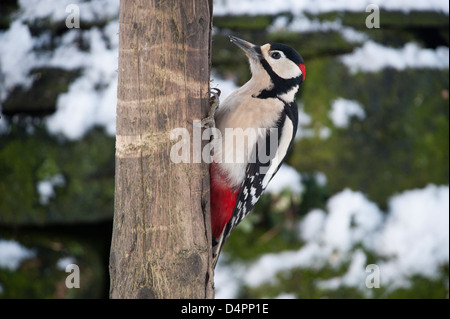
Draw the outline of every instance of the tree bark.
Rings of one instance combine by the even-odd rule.
[[[118,89],[116,148],[116,180],[114,221],[110,260],[110,298],[214,298],[213,271],[211,267],[211,245],[209,199],[209,178],[208,165],[204,163],[173,163],[170,158],[170,150],[174,143],[170,138],[171,131],[176,128],[187,128],[192,135],[192,127],[186,122],[205,117],[209,106],[209,85],[212,15],[212,0],[121,0],[120,10]]]

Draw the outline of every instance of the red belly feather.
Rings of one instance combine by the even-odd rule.
[[[216,163],[211,163],[210,168],[211,181],[210,194],[210,206],[211,214],[212,236],[214,238],[219,238],[225,226],[231,218],[235,207],[239,190],[230,188],[227,185],[226,177],[220,172]]]

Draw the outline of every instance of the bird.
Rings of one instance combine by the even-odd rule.
[[[283,162],[291,147],[297,131],[298,121],[298,108],[295,97],[305,78],[305,64],[301,55],[290,46],[279,43],[268,43],[260,46],[230,35],[230,41],[245,52],[248,58],[252,76],[248,82],[233,92],[222,102],[217,101],[221,91],[214,93],[213,101],[208,117],[202,120],[202,126],[206,128],[214,128],[219,131],[213,139],[212,147],[214,148],[213,160],[210,164],[210,204],[213,264],[215,268],[220,253],[225,242],[233,230],[250,212]]]

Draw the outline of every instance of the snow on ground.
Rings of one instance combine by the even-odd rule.
[[[215,299],[223,299],[236,298],[239,292],[241,286],[242,280],[241,278],[245,276],[245,267],[237,263],[226,264],[224,260],[228,259],[226,253],[221,253],[220,257],[217,264],[214,276],[215,292]]]
[[[307,127],[310,126],[312,122],[312,117],[304,111],[304,107],[302,103],[299,106],[299,115],[298,113],[299,119],[297,133],[296,132],[295,140],[297,141],[303,138],[306,138],[315,137],[315,130]]]
[[[33,80],[29,73],[33,68],[44,67],[55,67],[67,70],[82,69],[82,75],[69,85],[68,92],[60,95],[57,101],[57,112],[46,119],[48,130],[54,134],[61,133],[70,139],[79,139],[90,129],[95,125],[105,126],[107,134],[115,135],[115,120],[118,54],[118,22],[117,18],[119,1],[111,1],[97,0],[89,2],[73,1],[52,1],[20,0],[20,9],[9,29],[4,32],[0,33],[0,74],[3,81],[0,91],[0,103],[5,100],[12,88],[18,85],[28,87],[32,84]],[[51,38],[47,33],[37,36],[32,36],[27,24],[38,18],[49,18],[53,21],[64,21],[69,14],[64,11],[69,3],[78,5],[80,9],[81,28],[68,30],[60,39],[55,41],[59,46],[54,50],[45,52],[34,50],[50,44]],[[83,30],[83,21],[92,21],[98,19],[108,19],[115,16],[116,20],[110,22],[102,29],[94,28]],[[78,45],[78,36],[89,44],[89,51],[83,51]]]
[[[73,257],[69,256],[67,257],[63,257],[57,260],[56,267],[60,270],[65,271],[67,266],[71,265],[72,264],[76,264],[76,259]]]
[[[285,293],[283,293],[274,298],[275,299],[296,299],[296,296],[293,294]]]
[[[28,86],[32,83],[32,79],[27,76],[29,72],[35,63],[34,59],[31,59],[31,51],[33,47],[33,40],[30,32],[27,26],[20,21],[14,21],[8,30],[2,33],[0,31],[0,56],[0,68],[2,79],[2,86],[0,86],[0,102],[7,97],[7,90],[18,84]]]
[[[331,102],[331,111],[329,112],[329,116],[335,126],[341,128],[347,128],[350,122],[351,117],[356,117],[362,120],[365,118],[365,113],[363,107],[357,102],[352,100],[348,100],[343,98],[339,98]]]
[[[302,193],[303,189],[301,176],[294,168],[287,165],[288,164],[283,164],[268,185],[265,191],[269,193],[274,193],[276,194],[281,192],[288,187],[293,193],[298,194]]]
[[[59,65],[64,68],[64,63],[60,64],[58,60],[64,58],[59,55],[67,56],[68,61],[75,60],[80,62],[79,67],[83,68],[83,75],[74,81],[70,86],[68,92],[60,95],[57,101],[57,107],[58,111],[47,119],[47,127],[51,133],[62,133],[70,139],[79,139],[90,129],[95,125],[104,126],[108,134],[114,135],[115,131],[117,92],[118,41],[117,43],[118,23],[114,21],[107,26],[103,32],[95,28],[84,32],[84,36],[89,39],[90,52],[86,53],[78,50],[71,50],[70,53],[63,49],[63,53],[57,50],[49,65]],[[108,48],[108,43],[102,39],[105,35],[111,40],[112,48]]]
[[[382,282],[395,281],[397,277],[402,277],[417,274],[434,279],[438,273],[440,265],[449,263],[449,187],[430,185],[423,189],[407,191],[391,198],[389,205],[390,213],[387,218],[384,227],[375,244],[375,251],[380,255],[396,257],[379,265],[384,272]]]
[[[220,280],[216,283],[217,294],[222,298],[232,298],[236,296],[240,282],[252,287],[267,283],[275,282],[277,273],[287,271],[294,268],[322,268],[326,266],[336,267],[350,261],[347,271],[342,276],[326,280],[318,278],[317,285],[323,288],[336,289],[342,285],[360,288],[364,292],[370,293],[365,286],[367,275],[367,257],[363,251],[366,250],[381,258],[375,263],[380,271],[381,286],[393,288],[408,286],[408,276],[419,275],[435,279],[439,274],[440,265],[449,264],[449,186],[428,185],[427,187],[403,192],[390,198],[388,213],[384,213],[361,193],[346,189],[330,198],[327,204],[327,212],[316,209],[307,214],[299,225],[299,234],[306,244],[298,251],[288,251],[266,254],[250,265],[237,264],[231,265],[233,276],[229,277],[226,286],[234,289],[221,289]],[[216,274],[226,273],[228,266],[219,263]]]
[[[64,21],[72,11],[71,7],[68,8],[69,5],[73,4],[78,6],[80,13],[81,21],[94,21],[99,19],[112,18],[118,16],[120,1],[118,0],[96,0],[92,1],[74,0],[60,0],[56,1],[52,0],[19,0],[21,20],[22,19],[26,21],[31,21],[35,19],[48,18],[52,21]]]
[[[39,196],[40,203],[43,205],[47,205],[49,202],[51,198],[55,196],[55,190],[54,192],[55,187],[61,187],[65,185],[65,179],[63,175],[61,174],[56,174],[50,178],[40,181],[36,185]]]
[[[361,43],[368,40],[368,36],[362,32],[356,30],[350,27],[343,26],[341,21],[339,19],[335,21],[319,21],[319,19],[311,19],[301,13],[293,17],[292,20],[285,16],[281,16],[275,19],[274,23],[269,28],[269,32],[281,32],[285,31],[302,33],[311,32],[318,32],[335,31],[340,33],[345,40],[356,43]]]
[[[384,46],[372,41],[368,41],[360,48],[358,48],[352,53],[341,56],[341,61],[354,73],[359,71],[368,72],[375,72],[388,67],[399,70],[403,70],[407,68],[424,68],[449,69],[449,47],[440,47],[435,50],[422,48],[415,43],[407,43],[403,48],[399,49]]]
[[[0,239],[0,268],[6,268],[12,271],[16,270],[24,260],[31,258],[35,256],[35,252],[22,246],[18,242],[10,240],[6,240]]]
[[[396,10],[406,12],[417,10],[425,11],[425,10],[449,13],[449,4],[441,0],[422,0],[418,1],[400,0],[323,0],[319,1],[311,0],[286,0],[282,1],[264,0],[214,0],[214,13],[217,15],[239,15],[246,14],[250,15],[267,14],[275,14],[285,12],[291,12],[295,14],[301,12],[320,13],[334,11],[356,11],[365,12],[366,7],[370,4],[377,4],[381,9],[392,10]]]

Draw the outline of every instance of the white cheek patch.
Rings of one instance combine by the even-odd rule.
[[[290,60],[286,58],[282,58],[278,60],[275,60],[269,57],[270,60],[268,60],[269,63],[275,73],[282,78],[287,79],[296,78],[302,76],[302,73],[300,69],[295,63]]]
[[[264,58],[269,64],[274,72],[279,76],[284,79],[288,79],[295,78],[299,77],[303,75],[302,71],[299,66],[285,56],[284,52],[277,50],[270,50],[271,47],[269,43],[261,47],[261,51]],[[279,59],[275,59],[270,56],[274,52],[279,52],[282,57]]]

